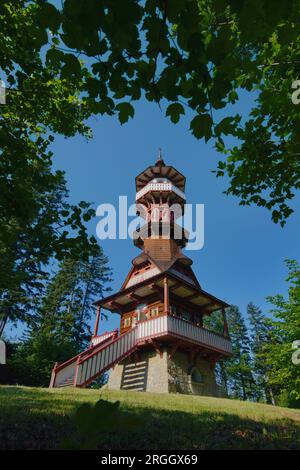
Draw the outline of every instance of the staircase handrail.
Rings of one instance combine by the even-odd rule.
[[[108,346],[108,344],[104,344],[104,342],[99,345],[97,345],[92,349],[96,348],[96,346],[99,346],[97,350],[93,350],[92,353],[87,356],[82,359],[84,360],[80,360],[79,364],[81,364],[99,352],[103,349]],[[137,329],[137,326],[136,326],[121,334],[117,337],[111,341],[110,340],[109,346],[118,341],[122,339],[127,335],[132,334],[132,330],[133,331]],[[89,352],[88,350],[85,352]]]
[[[80,355],[82,357],[89,353],[93,350],[94,351],[100,349],[101,346],[107,345],[108,342],[111,341],[111,337],[108,337],[101,342],[93,346],[91,346],[84,351],[80,353],[66,361],[62,363],[57,365],[54,369],[58,372],[60,370],[76,361]],[[112,331],[112,337],[113,335],[114,331],[113,333]]]

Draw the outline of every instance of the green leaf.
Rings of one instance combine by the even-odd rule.
[[[120,123],[123,124],[128,121],[129,117],[133,118],[134,116],[134,109],[132,105],[131,104],[127,102],[122,102],[124,103],[119,103],[116,107],[117,112],[118,110],[118,115]]]
[[[179,121],[180,117],[181,114],[185,114],[185,111],[183,107],[180,103],[173,103],[169,105],[166,111],[166,116],[170,116],[171,121],[175,124]]]
[[[218,136],[222,134],[226,135],[230,134],[234,134],[236,127],[234,124],[235,122],[235,118],[230,116],[225,118],[215,127],[215,132]]]
[[[53,31],[57,31],[61,23],[61,15],[59,11],[55,8],[55,6],[47,2],[46,2],[41,5],[41,8],[38,15],[38,19],[41,26],[45,28],[49,28]]]
[[[95,78],[91,77],[88,77],[87,82],[87,87],[89,94],[89,96],[93,98],[97,97],[100,93],[100,81]]]
[[[211,138],[212,134],[212,128],[213,122],[210,115],[206,114],[202,114],[193,118],[193,119],[190,124],[190,128],[192,132],[193,135],[198,139],[200,139],[204,137],[206,142]]]
[[[71,54],[66,54],[64,55],[64,59],[65,65],[62,67],[61,72],[61,77],[66,78],[73,75],[78,76],[80,75],[81,69],[81,65],[79,61],[75,55]]]
[[[233,104],[238,100],[238,95],[236,91],[235,90],[231,90],[228,95],[228,101]]]
[[[64,62],[64,53],[61,51],[53,47],[54,48],[49,49],[46,54],[46,61],[47,65],[49,65],[55,67],[55,68],[60,66],[61,62]]]
[[[217,142],[216,140],[215,146],[217,151],[220,152],[224,152],[225,148],[224,143],[219,140]]]

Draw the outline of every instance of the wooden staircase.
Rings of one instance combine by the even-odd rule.
[[[94,346],[89,348],[82,353],[74,357],[62,364],[56,364],[53,369],[49,388],[73,386],[80,387],[85,387],[106,371],[115,365],[115,364],[129,355],[137,348],[137,327],[117,337],[106,338]]]
[[[59,384],[55,386],[57,387],[64,387],[73,386],[74,377],[72,376],[70,376],[70,377],[66,379],[62,382]]]

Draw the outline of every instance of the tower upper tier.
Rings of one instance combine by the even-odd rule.
[[[154,165],[148,167],[136,177],[136,202],[142,204],[149,202],[153,203],[160,202],[161,198],[165,201],[167,200],[169,205],[173,203],[178,203],[183,206],[185,202],[185,177],[177,170],[172,166],[166,166],[160,154],[158,159]]]
[[[134,235],[134,242],[136,246],[145,250],[151,251],[155,244],[159,244],[159,249],[162,251],[168,247],[169,258],[174,256],[178,246],[184,247],[188,239],[188,232],[182,227],[176,223],[176,220],[183,216],[185,205],[185,177],[177,170],[172,166],[166,166],[163,160],[160,152],[157,160],[155,164],[147,168],[136,177],[136,206],[137,214],[141,216],[146,222],[143,226],[137,229]]]

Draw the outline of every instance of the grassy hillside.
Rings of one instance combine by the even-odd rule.
[[[105,416],[100,425],[104,431],[97,436],[97,447],[104,449],[224,449],[300,449],[300,411],[258,404],[222,399],[181,395],[162,395],[137,392],[114,392],[106,390],[80,390],[76,389],[54,390],[35,388],[0,386],[0,448],[54,449],[59,448],[64,438],[72,436],[76,439],[77,433],[73,417],[75,411],[81,403],[95,403],[101,398],[111,401],[121,400],[118,414],[133,417],[134,424],[129,430],[123,425],[114,430],[106,430]]]

